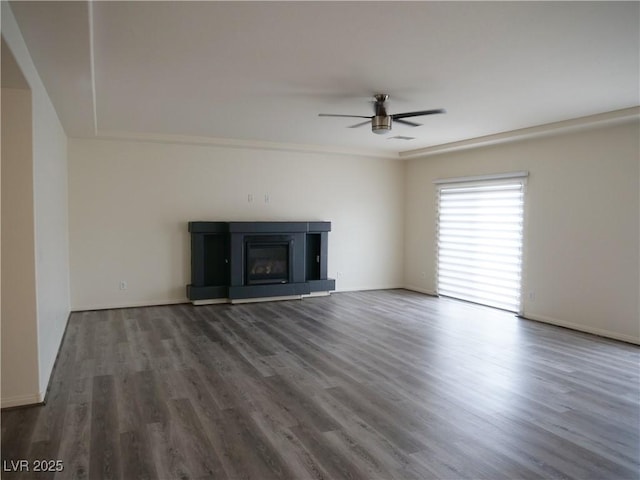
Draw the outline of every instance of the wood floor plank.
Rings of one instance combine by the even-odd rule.
[[[292,416],[296,419],[296,423],[300,422],[304,422],[312,426],[321,432],[331,431],[336,429],[340,426],[325,412],[320,404],[308,392],[306,393],[278,375],[275,375],[264,380],[268,390],[267,396],[272,399],[277,404],[289,410]]]
[[[255,412],[251,414],[253,420],[262,433],[279,453],[286,464],[291,471],[293,478],[300,478],[314,480],[327,480],[333,478],[322,465],[322,462],[317,461],[291,431],[291,430],[278,421],[269,416],[259,412]]]
[[[281,456],[259,429],[252,418],[244,412],[233,409],[222,411],[221,422],[221,433],[225,443],[224,457],[227,461],[226,467],[229,477],[234,478],[269,479],[285,479],[294,478],[290,468],[284,462]]]
[[[224,468],[207,436],[203,430],[202,426],[189,399],[169,400],[169,410],[174,422],[179,443],[179,447],[183,454],[191,475],[196,478],[209,478],[222,479],[227,478]]]
[[[94,376],[93,384],[91,414],[90,464],[89,473],[91,478],[118,479],[122,477],[120,462],[120,437],[118,425],[118,403],[116,397],[114,377],[110,375]]]
[[[41,415],[43,411],[33,408],[29,408],[10,411],[2,414],[2,440],[1,449],[3,465],[7,462],[22,460],[26,458],[25,454],[29,451],[37,421],[37,417]],[[10,471],[5,473],[9,478]]]
[[[65,470],[55,473],[2,471],[2,478],[33,479],[101,478],[152,479],[185,478],[274,479],[530,479],[545,478],[622,480],[640,478],[640,347],[518,318],[506,312],[444,298],[436,298],[401,290],[342,293],[299,301],[207,306],[177,305],[72,313],[44,407],[2,410],[2,461],[61,459]]]
[[[347,453],[341,450],[331,443],[319,432],[303,423],[289,429],[296,438],[322,467],[329,473],[331,479],[364,480],[368,478],[365,472],[352,462]]]
[[[382,479],[394,478],[388,465],[383,463],[382,461],[361,445],[359,441],[347,432],[341,429],[322,433],[324,438],[337,450],[345,453],[346,457],[352,461],[364,474],[369,479]]]
[[[172,424],[166,423],[153,423],[145,425],[149,441],[149,448],[151,452],[156,470],[159,474],[159,478],[184,479],[188,479],[192,478],[185,458]]]
[[[56,451],[55,456],[43,458],[47,460],[60,460],[63,464],[64,470],[55,476],[59,478],[84,479],[89,478],[90,462],[90,450],[93,448],[91,435],[92,403],[80,403],[82,404],[70,405],[65,414],[64,421],[64,425],[59,444],[51,449]],[[34,460],[39,457],[31,457]]]
[[[140,371],[132,374],[132,380],[135,390],[135,395],[139,406],[139,410],[143,422],[148,424],[155,423],[167,423],[169,416],[166,405],[158,379],[160,372],[148,371]]]
[[[138,394],[135,374],[129,373],[115,376],[115,393],[117,406],[118,424],[118,429],[119,433],[132,432],[138,431],[144,426],[143,416],[140,405],[141,398]]]
[[[369,403],[367,397],[362,397],[342,387],[336,387],[326,390],[334,397],[360,417],[362,418],[376,430],[380,432],[394,444],[400,448],[405,452],[412,453],[419,451],[425,448],[424,444],[412,434],[400,426],[396,422],[397,418],[396,409],[388,410],[382,410]]]
[[[124,432],[120,434],[120,448],[122,475],[123,479],[151,480],[159,477],[152,459],[153,454],[150,448],[146,426],[139,430],[135,430]]]
[[[343,431],[349,434],[352,438],[356,438],[363,448],[375,458],[380,460],[388,469],[391,473],[388,478],[396,478],[422,480],[430,477],[429,472],[423,469],[405,452],[392,443],[387,437],[379,432],[333,396],[327,393],[317,393],[318,400],[326,411],[333,417]]]

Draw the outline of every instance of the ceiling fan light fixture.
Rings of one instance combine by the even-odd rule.
[[[357,118],[370,119],[371,123],[372,132],[376,134],[385,134],[392,130],[392,123],[394,119],[398,122],[413,127],[417,127],[421,125],[412,121],[406,120],[408,118],[427,115],[445,113],[445,109],[438,109],[407,112],[390,115],[387,112],[386,102],[390,96],[386,94],[375,94],[374,113],[372,116],[337,114],[330,114],[320,113],[319,116],[330,117],[338,117]],[[347,128],[354,128],[363,126],[369,122],[362,122]]]
[[[373,116],[372,119],[372,129],[373,133],[380,134],[384,134],[392,130],[392,116]]]

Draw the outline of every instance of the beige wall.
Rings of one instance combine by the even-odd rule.
[[[37,331],[37,349],[35,353],[30,350],[16,350],[16,357],[5,363],[3,356],[2,371],[3,378],[2,407],[32,402],[20,400],[21,396],[9,389],[4,389],[4,376],[6,371],[31,369],[35,361],[35,372],[33,376],[38,379],[35,390],[28,395],[36,401],[43,400],[69,314],[69,261],[67,183],[67,139],[56,113],[33,63],[12,13],[8,2],[2,2],[2,36],[31,92],[30,122],[32,183],[31,188],[31,223],[33,242],[32,254],[35,265],[35,305],[25,302],[21,307],[24,312],[36,312],[36,324],[33,326],[32,314],[22,315],[22,323],[28,319],[30,331]],[[5,320],[3,315],[3,343],[21,342],[18,334],[4,335]],[[4,255],[4,238],[7,233],[3,227],[2,231],[3,259]],[[3,281],[3,302],[4,306],[6,285]],[[3,183],[11,182],[3,176]]]
[[[409,288],[426,292],[435,292],[436,244],[436,192],[433,181],[442,178],[526,170],[530,172],[527,190],[524,285],[524,312],[527,317],[636,342],[640,341],[640,310],[638,296],[640,286],[639,197],[640,159],[638,122],[625,124],[433,156],[408,161],[406,171],[405,285]]]
[[[2,178],[1,191],[2,195],[1,228],[2,234],[1,251],[2,261],[1,270],[2,298],[1,315],[2,377],[1,381],[3,406],[8,406],[38,402],[39,385],[37,339],[36,280],[34,224],[33,179],[31,121],[31,92],[27,90],[1,88],[1,160]]]
[[[329,275],[337,279],[337,290],[367,289],[399,287],[403,285],[403,165],[398,161],[350,156],[133,141],[71,139],[69,146],[69,181],[72,309],[84,309],[167,303],[186,301],[185,285],[190,281],[190,248],[186,222],[199,220],[220,221],[326,220],[332,222],[329,247]],[[119,290],[120,281],[127,281],[127,290]],[[254,202],[247,202],[251,193]]]

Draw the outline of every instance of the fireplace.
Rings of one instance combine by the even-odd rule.
[[[261,299],[301,298],[305,296],[326,294],[335,289],[335,280],[327,277],[328,251],[328,235],[331,230],[331,223],[319,221],[304,222],[188,222],[191,235],[191,284],[187,286],[187,297],[195,304],[228,300],[233,303]]]
[[[291,276],[290,268],[293,245],[293,239],[287,236],[262,236],[258,237],[248,236],[245,239],[245,263],[246,267],[245,280],[245,285],[256,285],[279,284],[289,283]]]

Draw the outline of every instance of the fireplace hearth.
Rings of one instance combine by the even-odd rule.
[[[194,303],[210,303],[214,301],[248,301],[252,299],[276,299],[280,297],[300,298],[307,295],[327,293],[335,289],[335,280],[327,278],[328,234],[331,229],[331,222],[189,222],[189,231],[191,235],[191,284],[187,286],[187,296]]]

